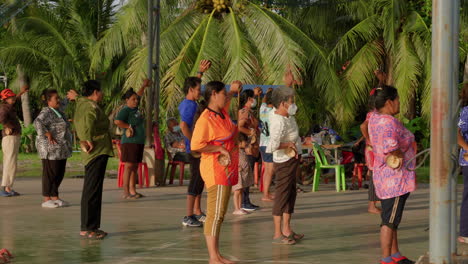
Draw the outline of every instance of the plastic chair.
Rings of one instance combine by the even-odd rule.
[[[118,186],[119,188],[123,187],[123,177],[125,170],[125,163],[121,161],[121,144],[120,140],[113,140],[113,145],[114,143],[117,147],[119,160],[118,177]],[[145,186],[149,188],[149,174],[148,167],[146,162],[142,162],[138,164],[138,171],[139,187],[142,188],[143,186],[143,174],[144,172],[145,180]]]
[[[13,257],[13,255],[6,249],[0,249],[0,260],[2,260],[2,263],[9,263],[10,261]]]
[[[345,179],[345,169],[343,165],[335,164],[337,165],[330,165],[327,160],[322,148],[318,144],[314,143],[313,149],[316,163],[314,173],[313,186],[312,191],[314,192],[318,190],[318,187],[322,169],[335,169],[336,191],[338,192],[341,190],[346,190]]]
[[[365,166],[365,164],[361,163],[355,163],[354,165],[352,181],[353,186],[357,177],[358,184],[358,188],[360,188],[362,187],[363,177],[363,170]]]
[[[169,182],[169,184],[173,184],[174,177],[177,166],[179,166],[179,185],[182,186],[183,184],[184,175],[185,171],[185,162],[181,161],[173,161],[170,153],[168,152],[170,151],[166,151],[168,158],[168,163],[165,178],[166,180],[169,172],[169,167],[171,167],[171,174]]]

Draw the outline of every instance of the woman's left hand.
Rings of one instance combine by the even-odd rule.
[[[45,135],[47,137],[50,144],[57,144],[57,141],[55,140],[50,132],[46,132]]]

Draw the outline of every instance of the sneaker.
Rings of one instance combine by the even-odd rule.
[[[4,190],[1,190],[0,193],[0,197],[8,197],[12,196],[10,193]]]
[[[246,204],[248,205],[243,205],[241,208],[241,209],[249,212],[258,210],[259,208],[260,207],[252,204]]]
[[[67,202],[63,200],[59,199],[54,201],[58,206],[59,207],[67,207],[71,205]]]
[[[196,214],[194,215],[196,219],[200,222],[204,223],[206,220],[206,214],[202,212],[200,215],[196,215]]]
[[[401,264],[415,264],[415,262],[403,256],[399,257],[401,258],[394,258],[392,257],[394,263]]]
[[[250,204],[251,206],[255,208],[257,209],[255,210],[259,210],[260,208],[260,206],[255,205],[251,203]]]
[[[184,226],[193,227],[202,227],[203,225],[203,223],[197,220],[195,216],[193,215],[191,216],[185,216],[183,219],[182,225]]]
[[[45,208],[58,208],[59,206],[56,202],[52,200],[48,200],[48,201],[42,203],[42,207]]]

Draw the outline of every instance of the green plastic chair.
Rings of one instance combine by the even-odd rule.
[[[316,143],[314,143],[313,151],[314,153],[316,163],[314,173],[313,186],[312,191],[317,192],[320,179],[322,169],[335,169],[336,189],[337,192],[340,192],[340,185],[342,191],[346,191],[345,176],[345,169],[343,165],[329,165],[324,152],[322,148]]]

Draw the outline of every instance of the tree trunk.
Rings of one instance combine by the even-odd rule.
[[[23,117],[23,121],[24,127],[27,127],[32,124],[32,116],[30,108],[29,99],[29,93],[24,93],[21,97],[21,102]],[[22,87],[25,85],[28,85],[26,77],[24,73],[21,68],[21,65],[17,65],[17,73],[19,81],[19,86]],[[28,135],[30,144],[29,143],[26,147],[26,152],[29,153],[33,152],[34,148],[34,144],[33,135]]]
[[[465,61],[464,73],[463,78],[463,83],[468,83],[468,53]]]
[[[393,76],[393,71],[394,73],[393,64],[393,59],[390,54],[387,54],[386,58],[385,59],[385,71],[387,74],[386,85],[393,86],[393,81],[394,83]]]

